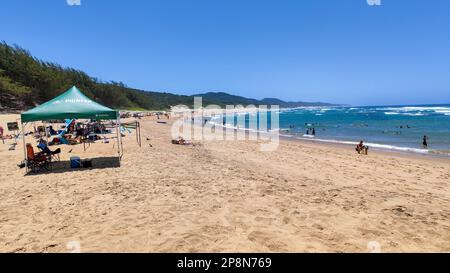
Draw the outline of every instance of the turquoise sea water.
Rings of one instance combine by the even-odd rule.
[[[305,135],[308,128],[315,128],[316,134],[315,140],[328,142],[353,143],[363,140],[369,145],[375,148],[424,153],[432,153],[450,155],[450,105],[441,105],[401,106],[342,107],[313,107],[281,110],[279,114],[280,120],[280,134],[285,137],[296,138],[307,138]],[[428,138],[428,149],[423,149],[422,140],[425,134]],[[246,114],[245,118],[247,122],[251,114]]]

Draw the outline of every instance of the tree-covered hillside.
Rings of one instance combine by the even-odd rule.
[[[102,82],[88,75],[82,71],[70,68],[66,68],[54,63],[46,62],[33,57],[29,52],[17,46],[10,46],[3,42],[0,46],[0,107],[5,109],[22,110],[36,105],[51,99],[75,85],[89,97],[105,105],[118,109],[133,109],[160,110],[169,109],[172,105],[184,104],[190,106],[193,104],[193,98],[189,96],[181,96],[168,93],[150,92],[146,92],[130,88],[119,82]]]

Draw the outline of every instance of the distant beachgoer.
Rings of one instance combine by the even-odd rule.
[[[4,135],[3,137],[4,131],[4,129],[1,125],[0,128],[0,138],[4,144]]]
[[[312,135],[315,136],[316,134],[315,128],[313,128],[312,131]]]
[[[309,131],[310,133],[309,129],[309,127],[306,132],[306,135],[309,135]]]
[[[423,146],[424,148],[428,148],[428,144],[427,140],[428,142],[428,137],[425,135],[423,138]]]
[[[369,147],[365,145],[364,144],[362,140],[361,140],[359,144],[357,145],[355,149],[359,154],[364,153],[366,156],[368,153]]]
[[[172,140],[172,144],[183,145],[192,145],[194,144],[190,141],[183,139],[185,138],[180,137],[176,138],[178,139]]]

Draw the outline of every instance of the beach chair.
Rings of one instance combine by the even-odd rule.
[[[50,156],[52,161],[56,161],[56,162],[60,161],[60,159],[61,149],[59,148],[54,151],[51,151],[45,142],[40,142],[42,143],[39,143],[37,147],[38,147],[41,152],[39,153],[45,155]]]
[[[46,170],[49,171],[51,167],[51,156],[46,155],[41,153],[35,153],[32,145],[28,143],[27,145],[26,143],[27,157],[27,167],[34,173],[36,173],[42,170]]]

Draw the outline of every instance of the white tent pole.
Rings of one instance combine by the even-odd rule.
[[[122,140],[121,127],[120,112],[118,112],[118,120],[119,136],[119,141],[118,145],[120,145],[119,151],[119,155],[121,159],[123,151]]]
[[[21,123],[22,127],[23,141],[24,156],[25,162],[25,170],[27,174],[28,171],[28,161],[26,148],[25,131],[25,127],[26,123],[25,126],[22,121]]]
[[[116,122],[116,132],[117,138],[118,154],[120,158],[120,150],[119,137],[120,131],[119,133],[120,128],[119,127],[119,122],[117,117]]]
[[[136,121],[135,124],[136,128],[135,126],[136,140],[139,145],[138,129],[138,121]]]
[[[47,124],[45,120],[44,123],[44,129],[46,140],[47,146],[48,144],[48,137],[47,128]]]

